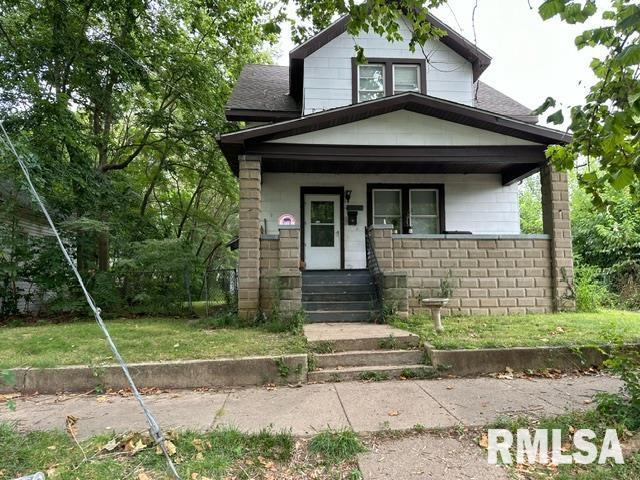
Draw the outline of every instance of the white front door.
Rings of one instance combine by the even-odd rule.
[[[304,201],[305,215],[305,267],[310,270],[327,269],[340,269],[341,264],[340,195],[324,194],[315,194],[313,195],[305,195]]]

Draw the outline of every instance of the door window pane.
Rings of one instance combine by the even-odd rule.
[[[311,224],[311,247],[334,247],[334,225]]]
[[[403,92],[412,91],[420,92],[420,84],[419,65],[394,65],[393,69],[394,73],[394,94]]]
[[[364,101],[382,97],[384,96],[384,65],[369,64],[371,65],[358,65],[358,101]]]
[[[334,201],[312,201],[310,206],[311,214],[311,223],[325,223],[325,224],[329,223],[334,224]]]

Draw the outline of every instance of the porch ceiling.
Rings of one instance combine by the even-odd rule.
[[[353,174],[376,173],[380,174],[401,173],[414,173],[501,174],[505,185],[509,185],[537,172],[546,162],[544,152],[545,146],[441,146],[401,147],[397,146],[313,145],[264,143],[248,148],[244,154],[259,156],[262,160],[262,168],[264,172],[319,173],[338,173]],[[238,166],[237,161],[231,161],[231,166],[236,174]]]

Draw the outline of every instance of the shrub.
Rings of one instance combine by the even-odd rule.
[[[593,312],[612,303],[612,295],[600,279],[601,273],[597,267],[588,265],[577,265],[575,269],[575,288],[576,306],[579,311],[588,312]]]

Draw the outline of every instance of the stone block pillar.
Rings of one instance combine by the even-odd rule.
[[[394,308],[397,315],[404,319],[408,316],[409,308],[409,291],[407,283],[407,272],[402,272],[394,271],[393,229],[393,225],[374,225],[371,230],[372,236],[372,246],[375,253],[382,276],[381,282],[382,304]]]
[[[300,226],[280,226],[279,233],[279,267],[280,309],[284,312],[294,312],[302,309],[302,277],[300,269]]]
[[[393,270],[393,241],[392,239],[393,225],[375,225],[371,227],[372,241],[372,246],[376,256],[380,270],[384,272]]]
[[[239,187],[240,191],[239,208],[239,250],[238,287],[238,313],[241,318],[252,318],[259,312],[260,266],[260,238],[261,216],[261,160],[259,156],[240,155],[239,160]]]
[[[566,172],[557,172],[551,165],[547,165],[540,170],[544,234],[550,235],[550,241],[551,273],[554,305],[556,311],[571,310],[575,308],[575,302],[571,295],[571,287],[573,283],[573,268],[570,211],[568,181]]]

